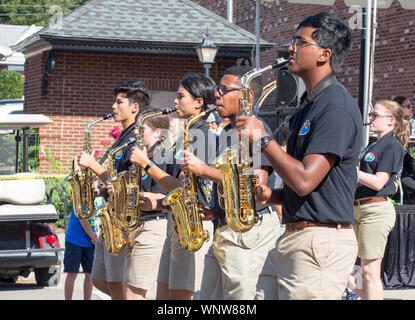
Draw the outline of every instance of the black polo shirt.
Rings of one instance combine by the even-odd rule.
[[[320,184],[309,194],[303,197],[299,196],[285,183],[283,190],[283,223],[304,220],[325,223],[352,223],[354,218],[353,204],[355,191],[357,186],[357,168],[362,142],[362,122],[359,109],[355,101],[345,88],[335,81],[335,84],[323,89],[317,97],[303,107],[290,121],[290,131],[287,144],[287,153],[299,161],[303,161],[308,154],[325,154],[329,153],[337,155],[338,160]],[[315,90],[324,86],[326,81],[331,81],[335,80],[334,75],[329,75],[318,84]]]
[[[394,137],[393,132],[390,132],[379,140],[368,145],[362,152],[360,164],[360,170],[374,175],[377,172],[388,172],[392,174],[390,178],[382,189],[378,191],[359,184],[355,193],[355,198],[359,199],[371,197],[385,196],[392,196],[397,192],[400,178],[403,166],[404,152],[402,144]]]
[[[229,147],[240,146],[239,141],[239,135],[237,130],[234,124],[230,123],[222,129],[219,139],[219,145],[217,153],[217,156],[221,155]],[[260,158],[254,160],[254,164],[256,164],[256,169],[264,166],[269,168],[268,175],[267,186],[273,189],[275,181],[275,175],[272,174],[273,170],[272,166],[267,158],[263,154],[258,152],[257,155]],[[215,197],[215,217],[219,219],[224,223],[225,211],[220,208],[218,201],[217,189],[217,185],[215,182],[214,185],[213,190],[215,194],[214,199]],[[258,213],[269,205],[256,204],[256,209]],[[264,122],[263,122],[266,131],[271,135],[272,132],[268,125]],[[257,151],[254,145],[254,152]],[[257,117],[258,119],[262,120],[261,118]],[[255,160],[259,160],[257,163]]]
[[[166,194],[166,192],[156,181],[152,179],[150,175],[143,169],[142,172],[142,189],[144,192],[148,192]],[[161,170],[166,171],[166,168],[167,164],[165,163],[159,163],[157,162],[159,158],[157,155],[159,153],[164,153],[167,151],[164,149],[160,150],[156,149],[151,159]],[[154,210],[149,212],[147,211],[142,211],[142,215],[143,217],[148,214],[167,213],[167,210]]]

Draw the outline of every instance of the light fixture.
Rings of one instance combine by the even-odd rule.
[[[211,66],[214,62],[216,54],[218,50],[218,49],[211,39],[209,38],[209,34],[207,29],[206,32],[205,36],[202,41],[202,43],[198,46],[196,48],[199,60],[203,65],[205,69],[205,75],[209,77],[209,70]]]

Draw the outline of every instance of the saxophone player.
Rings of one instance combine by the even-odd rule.
[[[242,299],[251,300],[256,297],[258,279],[269,251],[274,247],[279,234],[279,220],[274,207],[265,205],[257,205],[256,210],[259,215],[259,221],[249,231],[242,233],[234,231],[226,222],[225,213],[220,207],[218,202],[219,196],[215,196],[215,206],[205,210],[205,219],[218,219],[218,226],[215,232],[215,239],[205,258],[205,267],[200,295],[200,299]],[[216,104],[218,108],[218,114],[223,118],[230,118],[230,123],[222,130],[219,141],[218,155],[231,145],[240,146],[238,133],[235,126],[239,110],[239,101],[241,97],[241,77],[253,68],[245,66],[235,66],[227,69],[219,83],[216,93]],[[187,153],[184,168],[191,171],[196,175],[206,177],[218,183],[222,180],[221,172],[217,169],[209,166],[190,153]],[[260,183],[273,186],[275,180],[271,164],[265,158],[261,158],[261,165],[255,172],[259,179]],[[259,77],[252,81],[252,89],[249,94],[253,100],[262,93],[262,85]],[[216,193],[217,187],[212,190]]]
[[[269,203],[282,204],[282,214],[286,230],[276,249],[276,261],[278,277],[278,298],[284,300],[288,299],[315,300],[341,299],[355,261],[357,252],[357,242],[351,225],[354,220],[353,202],[357,185],[357,168],[362,140],[362,121],[358,106],[346,89],[338,83],[334,74],[340,67],[351,44],[351,32],[344,23],[326,13],[319,13],[301,21],[288,49],[290,54],[289,71],[303,79],[306,87],[299,110],[291,119],[286,153],[272,140],[267,141],[267,134],[261,130],[262,125],[251,117],[240,117],[237,128],[244,129],[250,128],[262,131],[260,142],[262,150],[284,182],[283,190],[274,191],[262,186],[257,186],[258,198]]]
[[[205,241],[201,249],[195,252],[187,252],[179,243],[179,237],[174,228],[175,224],[170,213],[168,219],[167,239],[164,246],[159,269],[157,292],[157,299],[191,300],[200,288],[204,264],[204,257],[211,244],[212,240]],[[216,86],[213,80],[203,75],[190,74],[180,81],[175,102],[177,116],[181,119],[186,119],[199,114],[215,101],[215,90]],[[166,152],[171,156],[165,159],[167,165],[165,171],[157,165],[153,165],[148,158],[146,153],[134,147],[131,162],[138,164],[143,167],[150,165],[148,173],[167,193],[180,186],[183,173],[180,165],[181,161],[181,145],[183,145],[183,136],[179,137],[173,147],[173,152]],[[198,148],[212,163],[215,157],[216,141],[214,134],[210,131],[205,119],[201,118],[190,128],[190,136],[203,137],[203,141],[197,140]],[[207,179],[197,177],[197,187],[198,199],[204,206],[208,206],[212,202],[211,193],[213,182]],[[213,231],[213,222],[204,220],[202,227],[212,235]],[[162,207],[161,198],[156,205]]]
[[[126,300],[140,300],[145,299],[147,291],[152,288],[157,279],[161,255],[166,237],[167,229],[167,210],[151,210],[151,201],[165,197],[165,191],[147,174],[148,166],[146,171],[145,167],[142,178],[142,188],[144,192],[144,202],[141,213],[141,224],[137,230],[134,230],[134,243],[127,247],[127,261],[128,265],[127,269],[126,296]],[[169,116],[165,115],[158,116],[149,118],[144,124],[144,132],[143,143],[147,151],[148,158],[157,163],[157,154],[165,151],[164,143],[170,124]],[[160,109],[154,108],[148,108],[139,115],[142,116],[159,113]],[[158,164],[159,167],[165,170],[166,164]]]
[[[84,152],[80,157],[79,161],[79,165],[89,168],[99,177],[101,181],[107,181],[109,177],[106,167],[103,165],[110,150],[126,143],[131,137],[135,137],[134,131],[137,114],[149,105],[150,97],[144,84],[139,81],[131,81],[126,83],[119,85],[114,88],[115,101],[112,106],[112,110],[114,113],[114,120],[121,123],[123,129],[121,135],[107,151],[98,163],[93,156]],[[125,297],[124,282],[124,270],[126,266],[126,251],[124,250],[117,256],[110,255],[106,249],[102,237],[100,236],[96,245],[94,256],[94,261],[92,271],[92,278],[94,286],[101,291],[111,296],[112,300],[123,300]],[[127,169],[132,165],[129,160],[131,152],[131,147],[127,146],[116,154],[116,171],[120,172]]]

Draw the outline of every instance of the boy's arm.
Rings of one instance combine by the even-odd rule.
[[[98,237],[97,233],[96,233],[93,231],[88,219],[79,219],[81,225],[85,232],[87,233],[91,240],[91,242],[95,245],[97,241]]]

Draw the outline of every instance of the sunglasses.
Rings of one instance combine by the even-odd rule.
[[[394,117],[390,115],[381,115],[375,112],[370,112],[369,115],[369,117],[372,117],[376,119],[376,118],[387,117]]]
[[[220,96],[222,96],[232,91],[238,90],[239,91],[243,89],[239,87],[228,86],[221,84],[217,87],[217,90]]]
[[[294,36],[292,40],[291,40],[289,44],[293,47],[294,51],[295,50],[302,47],[306,44],[314,45],[318,46],[322,48],[324,48],[320,46],[320,45],[313,41],[304,40],[304,39],[297,37]]]

